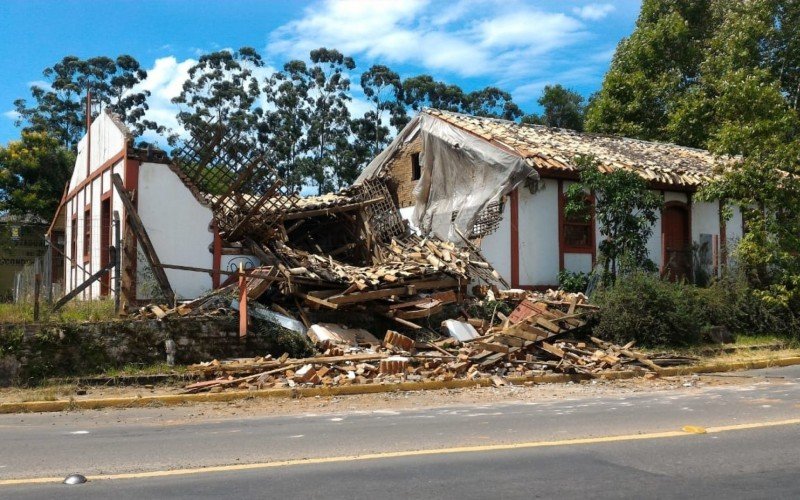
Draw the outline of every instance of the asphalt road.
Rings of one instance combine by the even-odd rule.
[[[139,472],[135,478],[98,480],[79,486],[48,484],[0,485],[0,498],[133,498],[190,497],[267,498],[288,496],[310,498],[421,498],[642,497],[793,498],[800,497],[800,367],[751,372],[780,378],[754,378],[746,384],[687,391],[647,393],[624,397],[585,398],[542,403],[533,401],[478,406],[294,416],[231,418],[189,423],[162,419],[163,409],[126,410],[137,417],[134,424],[119,425],[117,411],[64,414],[9,415],[0,417],[0,481],[25,478],[57,478],[74,471],[91,476]],[[708,428],[707,435],[680,432],[686,424]],[[205,471],[184,469],[234,464],[225,470]],[[269,463],[310,458],[307,463]],[[588,438],[583,444],[568,441],[576,438]],[[178,468],[182,473],[158,477]],[[784,425],[763,426],[777,421]]]

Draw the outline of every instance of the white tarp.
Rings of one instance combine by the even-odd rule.
[[[422,152],[420,156],[421,176],[413,192],[415,206],[411,223],[420,229],[423,234],[434,234],[439,237],[460,244],[462,241],[455,228],[465,235],[469,233],[478,215],[488,204],[499,200],[522,184],[527,177],[536,175],[535,170],[519,155],[509,148],[493,143],[426,113],[421,113],[404,128],[390,146],[379,155],[365,168],[357,182],[379,174],[387,162],[402,145],[411,141],[420,133],[422,138]]]

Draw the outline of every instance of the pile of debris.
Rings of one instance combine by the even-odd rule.
[[[652,359],[626,346],[611,345],[597,339],[584,340],[589,319],[597,309],[582,294],[512,290],[481,253],[475,238],[480,228],[452,228],[461,241],[453,242],[415,235],[401,216],[385,179],[376,176],[334,194],[303,198],[289,191],[275,171],[227,131],[215,124],[176,152],[173,166],[183,180],[212,210],[225,254],[252,257],[260,262],[255,268],[223,271],[160,263],[143,229],[139,238],[148,250],[145,254],[166,297],[174,296],[163,269],[179,269],[229,277],[213,293],[183,305],[150,305],[133,311],[140,316],[168,320],[173,317],[222,314],[239,315],[239,336],[246,337],[249,331],[283,329],[308,338],[318,350],[318,356],[290,358],[288,354],[225,362],[213,361],[191,367],[207,379],[187,387],[188,392],[237,388],[293,387],[300,385],[335,385],[488,378],[499,381],[507,377],[552,373],[573,373],[593,377],[610,370],[658,370],[660,365],[685,361],[676,359]]]
[[[514,291],[499,293],[501,300],[518,302],[517,308],[508,316],[496,312],[498,322],[478,318],[448,319],[442,322],[441,329],[447,337],[423,342],[389,329],[381,341],[366,330],[325,323],[312,325],[306,332],[321,354],[313,357],[294,359],[285,354],[275,359],[269,356],[220,362],[216,360],[191,366],[189,370],[208,379],[186,386],[186,393],[232,389],[253,389],[364,384],[391,384],[404,382],[490,379],[494,385],[505,385],[507,377],[526,377],[554,373],[579,374],[594,378],[610,371],[657,371],[663,366],[688,363],[691,359],[661,356],[651,357],[632,349],[632,343],[621,347],[592,337],[583,342],[571,338],[584,328],[589,317],[596,309],[582,295],[553,292],[547,294]]]

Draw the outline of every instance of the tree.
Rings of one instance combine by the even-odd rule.
[[[245,138],[253,139],[254,130],[259,111],[253,107],[260,94],[258,79],[253,74],[253,68],[263,66],[262,58],[253,48],[243,47],[236,51],[218,51],[201,56],[196,64],[190,68],[187,80],[184,82],[181,93],[171,101],[181,107],[177,116],[179,123],[191,134],[205,123],[215,121],[242,133]]]
[[[353,170],[349,162],[355,161],[354,156],[343,147],[348,142],[350,131],[350,116],[347,104],[350,99],[350,81],[345,72],[355,68],[355,62],[338,51],[324,48],[311,50],[310,58],[313,65],[308,70],[311,84],[308,92],[312,98],[309,116],[309,126],[306,138],[306,147],[311,156],[303,162],[303,170],[307,179],[316,185],[319,195],[336,187],[342,187],[348,184],[350,175],[345,173]]]
[[[522,118],[523,123],[539,124],[551,127],[563,128],[582,131],[585,112],[584,99],[580,94],[564,87],[559,84],[554,85],[546,85],[538,102],[543,107],[544,112],[541,116],[535,114],[527,115]]]
[[[691,89],[675,100],[667,127],[671,139],[684,144],[706,147],[720,154],[745,154],[765,148],[774,149],[796,138],[798,127],[797,112],[793,109],[781,87],[779,78],[771,72],[763,49],[773,30],[775,7],[771,2],[735,2],[718,5],[716,17],[722,19],[715,34],[708,42],[706,56],[700,67],[700,75]]]
[[[20,141],[12,141],[5,147],[0,147],[0,211],[20,215],[34,214],[49,221],[54,215],[75,162],[75,154],[61,145],[60,140],[43,132],[23,131]]]
[[[495,87],[490,86],[483,89],[471,92],[464,97],[464,112],[478,116],[514,120],[523,115],[522,111],[512,100],[512,96],[507,92]]]
[[[45,69],[43,73],[49,85],[32,85],[31,92],[34,104],[30,105],[25,99],[18,99],[13,103],[18,114],[17,126],[24,126],[23,130],[43,132],[56,139],[64,146],[74,150],[85,132],[86,116],[85,100],[87,92],[91,90],[94,115],[103,106],[117,114],[137,135],[147,130],[164,131],[154,122],[143,118],[148,107],[146,101],[150,91],[134,91],[137,85],[147,77],[147,73],[140,66],[137,60],[126,54],[113,59],[106,57],[95,57],[83,60],[73,56],[67,56],[53,66]]]
[[[466,98],[462,89],[456,85],[451,85],[434,80],[430,75],[420,75],[407,78],[403,81],[403,94],[405,104],[413,110],[418,111],[424,107],[430,107],[442,110],[460,112],[465,108]]]
[[[667,128],[671,106],[698,78],[707,40],[713,35],[720,20],[712,6],[716,0],[645,0],[632,35],[620,42],[597,97],[587,111],[586,128],[590,131],[616,134],[650,140],[670,140]]]
[[[401,80],[397,73],[382,65],[374,65],[362,74],[360,83],[366,97],[373,104],[373,109],[364,114],[363,118],[372,123],[371,127],[365,129],[363,139],[371,139],[372,145],[370,153],[375,156],[389,143],[390,135],[389,128],[383,123],[384,113],[388,113],[389,117],[388,123],[393,126],[399,131],[408,121],[406,110],[402,102],[403,94],[403,88]]]
[[[580,182],[573,184],[567,189],[565,211],[568,217],[590,217],[591,213],[587,209],[587,195],[591,194],[594,198],[593,209],[600,233],[604,238],[598,247],[605,267],[605,275],[612,279],[623,266],[638,268],[655,269],[654,264],[648,259],[647,244],[662,205],[660,197],[649,189],[646,182],[634,172],[620,169],[616,169],[609,173],[600,172],[594,157],[577,157],[575,161],[580,171]]]
[[[293,190],[298,190],[303,186],[302,164],[301,160],[307,151],[305,138],[309,127],[311,99],[309,93],[311,83],[306,64],[298,59],[285,64],[282,71],[276,72],[268,78],[263,89],[264,95],[271,109],[264,112],[258,126],[258,137],[270,161],[286,184]]]

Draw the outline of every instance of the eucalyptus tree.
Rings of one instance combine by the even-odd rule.
[[[13,101],[17,115],[16,124],[26,131],[44,132],[57,140],[65,147],[75,150],[80,139],[86,131],[86,96],[89,91],[92,95],[92,114],[96,115],[101,107],[105,107],[117,114],[133,133],[138,135],[147,130],[163,131],[162,127],[144,117],[148,108],[147,102],[150,92],[140,88],[141,82],[147,77],[147,73],[133,56],[121,55],[114,59],[103,56],[81,59],[75,56],[67,56],[57,63],[43,71],[45,81],[31,86],[31,102],[23,98]]]

